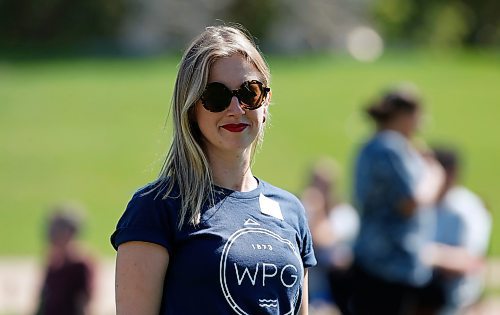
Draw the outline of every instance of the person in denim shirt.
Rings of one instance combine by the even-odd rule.
[[[435,201],[443,183],[443,170],[430,155],[422,154],[412,143],[412,138],[418,127],[421,114],[421,106],[419,100],[407,91],[395,90],[388,93],[368,108],[367,113],[376,122],[377,130],[373,137],[362,147],[358,155],[355,168],[354,193],[354,207],[360,211],[361,221],[359,234],[354,247],[355,261],[355,287],[351,307],[354,314],[415,314],[419,305],[439,305],[440,301],[427,301],[428,296],[438,299],[438,295],[429,284],[432,274],[432,268],[421,259],[424,249],[434,235],[435,213],[431,206]]]

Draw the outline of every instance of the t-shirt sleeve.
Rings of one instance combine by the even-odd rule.
[[[116,250],[120,244],[132,241],[140,241],[154,243],[165,247],[171,254],[175,228],[175,221],[173,212],[170,208],[169,203],[154,191],[141,190],[136,192],[128,204],[125,211],[119,220],[116,229],[111,237],[111,243]]]
[[[299,227],[301,239],[301,256],[304,268],[314,267],[317,263],[313,247],[312,236],[309,227],[305,212],[305,210],[301,204],[299,203],[301,211],[300,216],[299,223]]]
[[[386,149],[380,152],[373,157],[374,172],[375,178],[375,183],[378,187],[377,189],[381,191],[386,196],[385,200],[392,200],[395,204],[399,204],[403,199],[412,198],[414,193],[413,190],[412,181],[409,173],[404,164],[401,156],[395,151]]]

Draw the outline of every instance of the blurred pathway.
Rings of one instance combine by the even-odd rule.
[[[31,315],[35,309],[38,298],[38,289],[42,279],[42,267],[35,258],[15,257],[0,257],[0,315]],[[91,315],[110,315],[115,314],[114,299],[114,259],[102,259],[97,262],[96,271],[96,280],[93,301],[91,307]],[[489,297],[483,301],[477,310],[466,315],[500,315],[500,296]],[[487,274],[488,286],[497,292],[500,292],[500,258],[490,260]]]
[[[17,257],[0,257],[0,315],[30,315],[34,312],[38,299],[38,292],[43,276],[43,267],[35,258]],[[96,261],[95,272],[96,273],[94,294],[91,306],[91,315],[108,315],[115,314],[114,297],[114,259]]]

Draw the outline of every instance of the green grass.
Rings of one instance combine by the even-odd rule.
[[[91,59],[0,62],[0,240],[0,255],[37,255],[43,246],[45,213],[50,205],[57,201],[76,200],[87,207],[87,221],[84,237],[92,249],[101,254],[112,255],[113,251],[107,240],[133,191],[156,176],[169,143],[169,125],[165,126],[178,60],[177,56],[164,58],[127,60]],[[500,59],[497,53],[469,53],[449,54],[392,52],[373,64],[359,63],[345,56],[271,57],[273,99],[271,123],[263,146],[255,161],[254,173],[265,180],[294,192],[299,192],[304,185],[307,169],[312,161],[320,155],[329,155],[337,159],[344,171],[341,184],[342,192],[347,196],[349,192],[351,167],[355,149],[370,131],[370,127],[359,110],[383,88],[401,81],[410,81],[418,86],[425,100],[428,118],[422,137],[431,142],[451,142],[461,148],[466,161],[462,181],[486,200],[497,221],[500,217],[500,187],[498,162],[500,158],[500,126],[497,122],[500,117]],[[491,254],[500,256],[500,230],[496,227],[492,240]]]

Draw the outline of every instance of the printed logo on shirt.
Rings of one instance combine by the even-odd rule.
[[[303,279],[303,268],[301,259],[297,249],[292,242],[269,230],[254,226],[249,226],[247,220],[244,228],[240,229],[233,233],[224,246],[220,262],[220,283],[225,298],[234,311],[238,314],[255,314],[257,309],[266,314],[293,314]],[[254,301],[248,302],[248,296],[255,297]],[[295,296],[288,298],[290,293]]]
[[[246,220],[244,224],[244,226],[250,226],[248,225],[256,226],[261,225],[253,219],[250,218]]]

